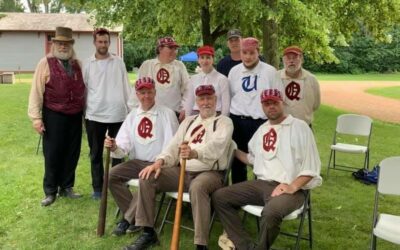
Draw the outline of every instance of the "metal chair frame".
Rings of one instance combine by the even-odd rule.
[[[329,160],[327,168],[327,177],[329,177],[329,173],[330,169],[336,170],[349,171],[353,171],[359,168],[346,165],[337,164],[336,159],[336,151],[344,153],[361,154],[365,154],[363,168],[367,170],[369,169],[370,142],[372,131],[372,119],[367,116],[362,115],[350,114],[345,114],[338,116],[336,127],[333,138]],[[337,140],[339,134],[355,136],[359,136],[366,137],[367,141],[366,145],[361,145],[345,143],[338,143]],[[331,167],[332,157],[333,159],[333,164]]]

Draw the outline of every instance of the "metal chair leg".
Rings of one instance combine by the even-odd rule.
[[[170,200],[168,204],[167,208],[162,221],[160,227],[158,231],[159,236],[160,235],[163,229],[169,214],[170,210],[171,207],[173,202],[173,198],[170,198]]]
[[[328,163],[327,172],[327,177],[328,179],[329,175],[330,166],[332,158],[333,150],[331,149],[330,155]]]

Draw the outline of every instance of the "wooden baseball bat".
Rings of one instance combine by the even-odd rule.
[[[182,159],[181,164],[180,174],[179,176],[178,195],[176,205],[175,215],[174,222],[172,238],[170,248],[172,250],[178,250],[179,248],[179,244],[180,226],[181,220],[182,206],[183,200],[182,202],[183,197],[184,181],[185,170],[186,166],[186,159]]]
[[[99,210],[99,214],[97,230],[97,234],[100,238],[104,235],[106,219],[107,205],[107,197],[109,173],[110,157],[110,148],[106,148],[106,159],[104,176],[103,181],[102,193],[100,206]]]

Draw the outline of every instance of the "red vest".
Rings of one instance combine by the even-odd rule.
[[[61,63],[54,57],[48,57],[47,59],[50,71],[50,78],[49,82],[45,84],[44,101],[44,106],[54,111],[66,114],[77,114],[83,110],[85,102],[84,98],[85,94],[85,87],[80,66],[76,60],[70,61],[73,74],[69,76]]]

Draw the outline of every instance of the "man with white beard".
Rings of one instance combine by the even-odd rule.
[[[283,94],[285,112],[292,115],[294,117],[303,120],[311,127],[313,119],[313,113],[320,107],[320,89],[319,84],[315,76],[308,71],[302,68],[303,58],[303,52],[301,48],[297,46],[291,46],[284,49],[283,58],[284,69],[277,72],[276,78],[276,82],[281,86]]]
[[[75,179],[75,172],[79,158],[81,145],[82,129],[82,117],[85,101],[85,86],[83,80],[80,63],[76,58],[73,48],[74,40],[72,37],[72,29],[65,27],[57,27],[55,36],[52,40],[52,45],[51,52],[39,61],[34,74],[29,100],[28,115],[32,121],[35,131],[43,136],[43,150],[45,166],[43,186],[45,197],[41,202],[41,206],[50,206],[56,199],[57,192],[61,196],[74,199],[82,196],[73,191]]]

